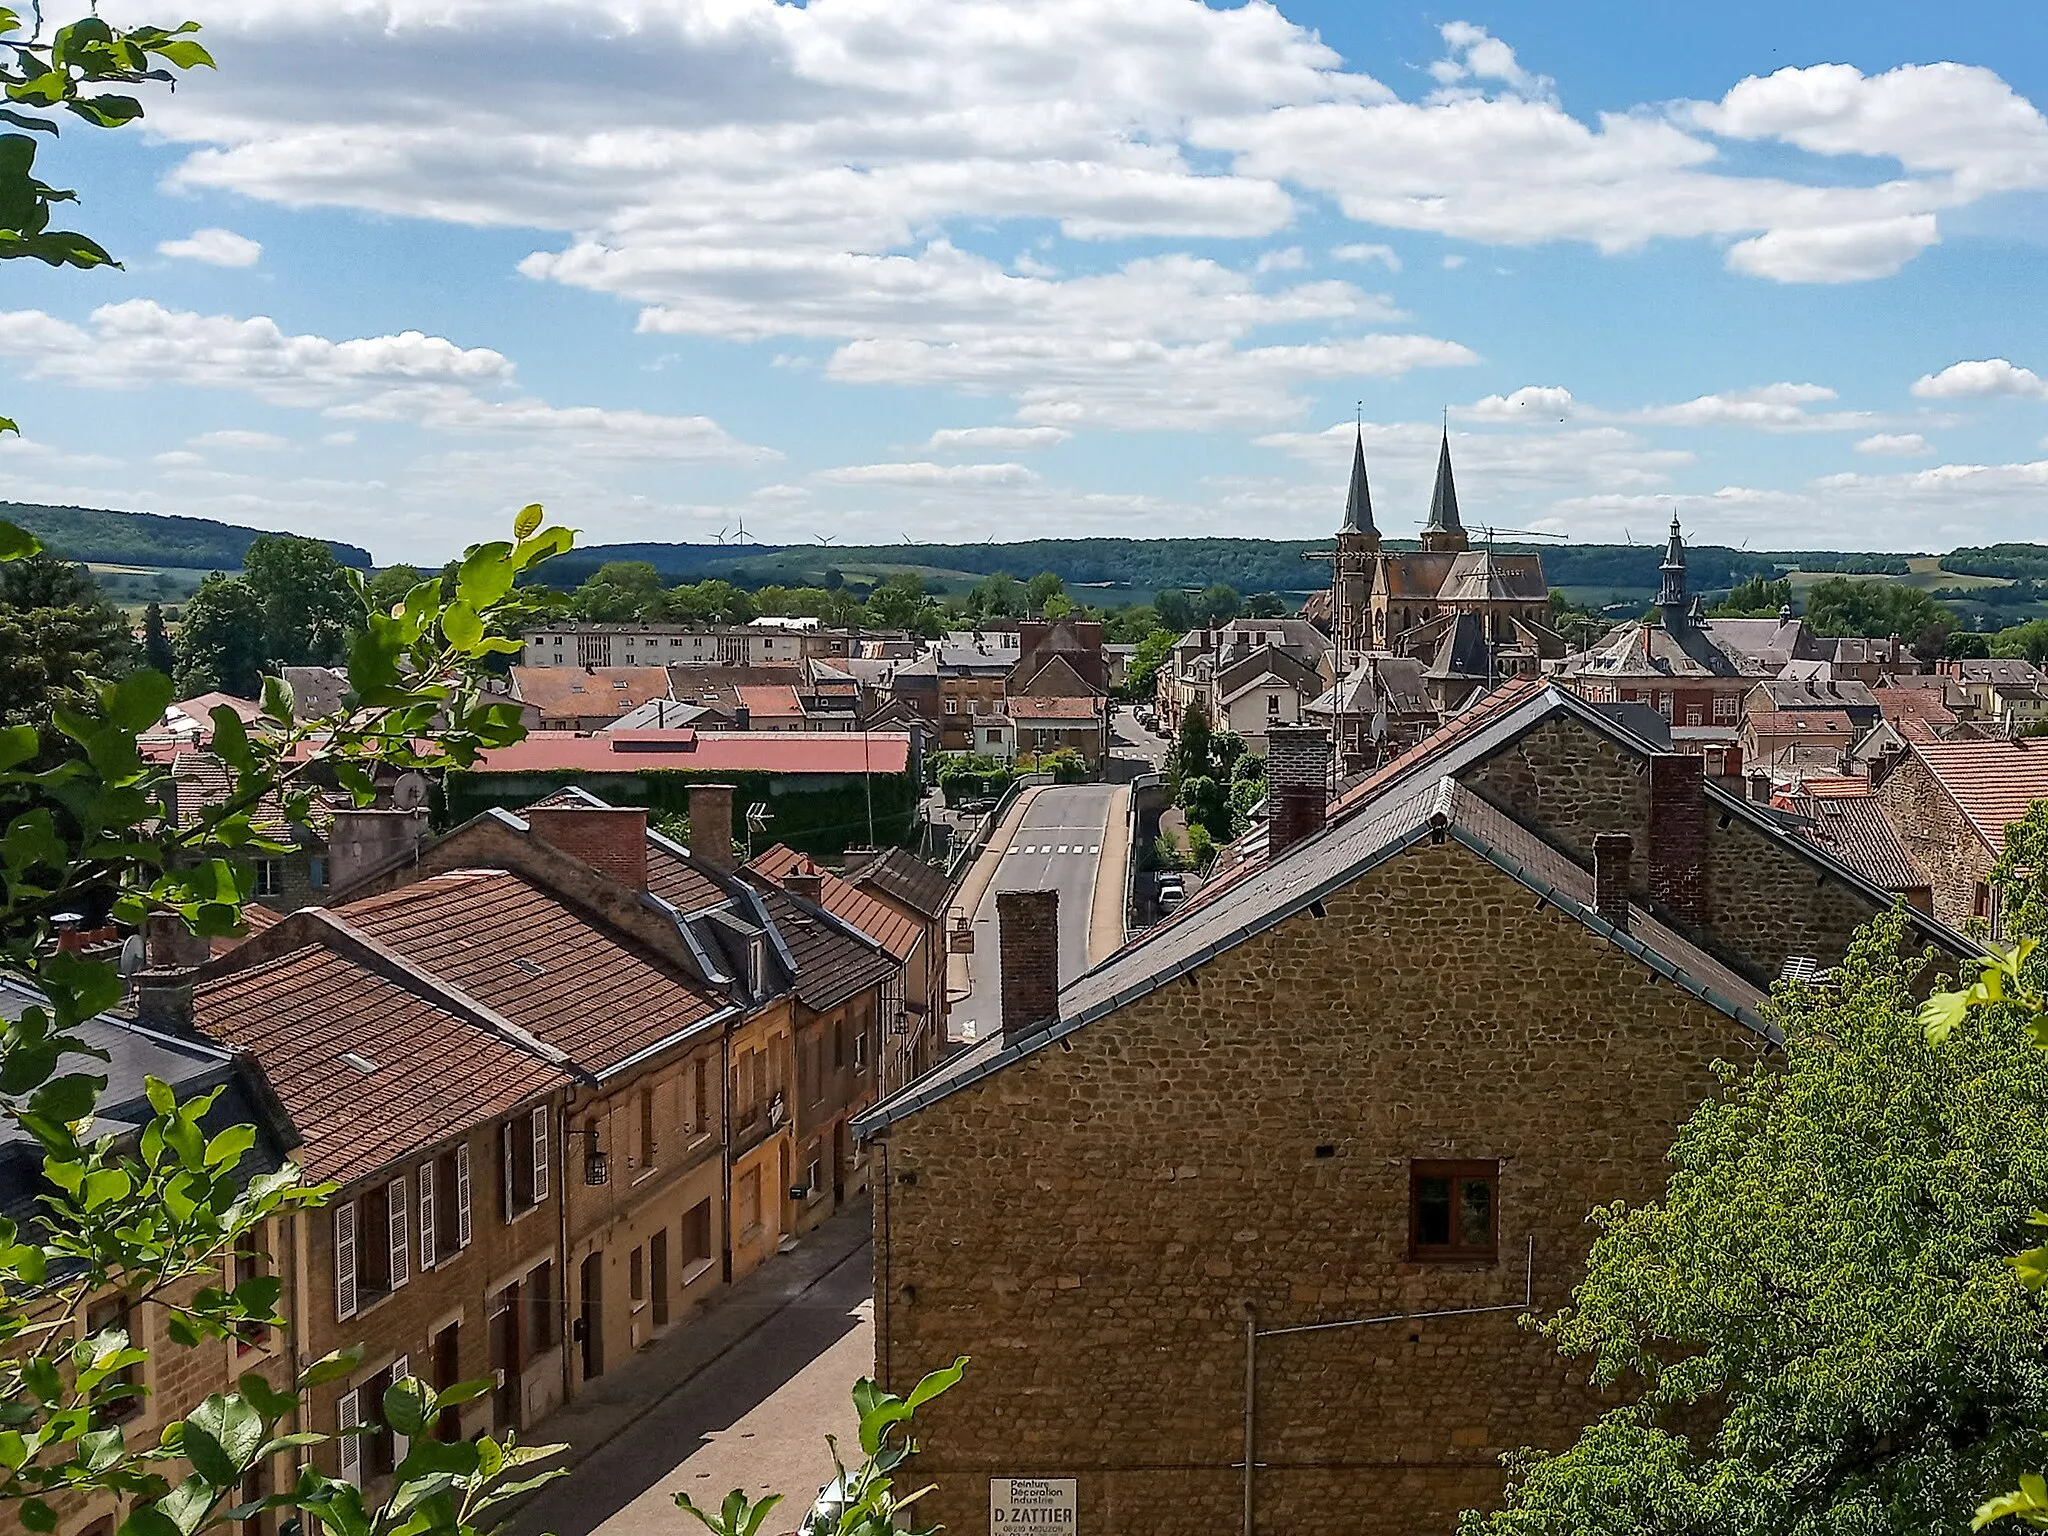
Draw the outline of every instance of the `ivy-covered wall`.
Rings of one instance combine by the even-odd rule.
[[[919,796],[919,784],[909,775],[780,775],[752,772],[738,774],[665,769],[632,774],[545,773],[493,774],[450,771],[445,782],[447,822],[454,826],[493,806],[515,811],[569,785],[580,787],[614,805],[646,807],[650,812],[688,813],[688,787],[693,781],[734,785],[735,837],[745,842],[744,813],[749,806],[766,802],[770,815],[768,826],[753,839],[757,850],[778,841],[805,852],[836,858],[847,846],[906,844],[911,842]]]

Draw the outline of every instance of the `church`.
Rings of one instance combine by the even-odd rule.
[[[1375,522],[1362,437],[1356,437],[1346,508],[1334,549],[1310,555],[1331,562],[1333,579],[1327,599],[1311,601],[1303,615],[1327,624],[1346,671],[1370,670],[1374,655],[1418,661],[1431,702],[1443,714],[1454,713],[1476,696],[1512,676],[1539,671],[1543,661],[1560,659],[1568,652],[1564,638],[1549,626],[1549,591],[1539,553],[1495,553],[1490,538],[1475,550],[1462,523],[1447,431],[1442,441],[1428,517],[1416,549],[1387,550]]]

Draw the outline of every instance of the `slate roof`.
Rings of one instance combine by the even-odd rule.
[[[2048,799],[2048,742],[1987,739],[1914,742],[1909,749],[1922,761],[1991,849],[2003,849],[2005,826],[2024,817],[2034,800]]]
[[[796,967],[793,990],[799,1002],[816,1011],[826,1010],[866,989],[881,985],[900,968],[898,961],[874,941],[847,922],[795,898],[778,887],[761,880],[761,898],[775,929],[788,949]]]
[[[1407,786],[1353,821],[1296,844],[1277,864],[1261,865],[1240,881],[1230,902],[1212,903],[1149,932],[1061,990],[1059,1018],[1014,1042],[994,1034],[917,1079],[855,1121],[856,1134],[864,1136],[1063,1037],[1199,968],[1204,962],[1292,917],[1370,870],[1439,834],[1461,844],[1645,965],[1773,1044],[1783,1040],[1758,1012],[1766,994],[1643,911],[1632,907],[1628,929],[1618,931],[1593,909],[1593,876],[1534,834],[1519,826],[1449,778]]]
[[[944,917],[954,888],[944,869],[922,860],[905,848],[894,847],[868,855],[849,850],[846,878],[858,886],[869,886],[929,917]]]
[[[790,873],[817,875],[821,881],[821,905],[829,913],[855,928],[899,961],[907,961],[924,935],[924,925],[786,845],[777,844],[753,860],[747,869],[780,888]]]
[[[1858,729],[1847,713],[1839,710],[1812,709],[1753,713],[1746,717],[1743,727],[1753,736],[1793,736],[1853,738]]]
[[[1958,674],[1966,683],[1987,683],[2005,686],[2032,687],[2041,680],[2042,674],[2032,663],[2020,658],[1974,658],[1953,662]]]
[[[334,909],[336,917],[515,1022],[592,1072],[604,1073],[651,1046],[713,1020],[723,1012],[720,999],[698,990],[565,902],[510,871],[480,869],[450,872]]]
[[[536,709],[545,718],[615,718],[651,700],[671,697],[668,669],[658,666],[591,668],[560,666],[514,666],[511,670],[512,698]]]
[[[1457,554],[1438,597],[1442,603],[1548,602],[1549,589],[1545,580],[1540,556],[1532,554],[1497,555],[1489,549],[1482,548]]]
[[[1361,427],[1356,437],[1345,511],[1340,531],[1351,532],[1376,533],[1371,502]]]
[[[1455,552],[1423,551],[1398,551],[1379,561],[1379,569],[1389,595],[1396,599],[1434,601],[1456,559]]]
[[[1564,669],[1566,675],[1605,680],[1692,678],[1753,678],[1760,681],[1774,677],[1779,667],[1754,653],[1733,649],[1717,637],[1711,623],[1696,625],[1681,623],[1674,629],[1652,619],[1624,624],[1587,651],[1569,659]]]
[[[267,963],[194,986],[194,1021],[200,1031],[257,1056],[305,1141],[298,1159],[311,1178],[351,1183],[570,1084],[562,1068],[473,1022],[436,1000],[431,988],[407,984],[317,942]],[[368,1073],[343,1058],[345,1052],[373,1064]]]
[[[1788,808],[1804,822],[1797,833],[1883,889],[1895,893],[1927,888],[1930,880],[1914,863],[1897,832],[1873,795],[1816,795],[1810,792],[1788,797]]]

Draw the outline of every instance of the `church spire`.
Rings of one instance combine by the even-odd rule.
[[[1378,535],[1374,522],[1361,429],[1356,437],[1347,503],[1340,532]]]
[[[1683,539],[1678,516],[1673,513],[1666,553],[1660,565],[1661,585],[1658,603],[1666,630],[1676,630],[1687,622],[1687,571]]]
[[[1423,549],[1463,551],[1467,546],[1466,534],[1461,522],[1446,427],[1443,437],[1428,520],[1422,532]]]

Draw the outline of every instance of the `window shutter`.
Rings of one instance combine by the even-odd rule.
[[[456,1214],[458,1247],[465,1250],[470,1243],[472,1235],[471,1216],[470,1162],[468,1144],[464,1142],[456,1148],[456,1191],[457,1209]]]
[[[392,1181],[387,1189],[387,1207],[389,1215],[390,1287],[394,1291],[405,1285],[410,1277],[409,1217],[406,1179],[400,1177]]]
[[[536,1205],[548,1200],[550,1187],[548,1108],[540,1105],[531,1112],[531,1131],[533,1142],[533,1200]]]
[[[339,1204],[335,1209],[335,1240],[334,1251],[336,1286],[336,1321],[344,1321],[356,1315],[358,1304],[356,1239],[357,1205],[353,1200]]]
[[[337,1405],[337,1417],[340,1475],[342,1481],[361,1487],[361,1438],[349,1433],[361,1424],[358,1391],[350,1390],[341,1396]]]
[[[435,1200],[435,1164],[430,1161],[418,1167],[420,1268],[427,1271],[434,1267],[437,1255],[437,1242]]]
[[[501,1212],[504,1222],[509,1224],[517,1213],[515,1202],[515,1170],[514,1145],[512,1137],[513,1123],[508,1120],[499,1126],[499,1147],[501,1167]]]
[[[394,1385],[410,1376],[409,1357],[400,1354],[393,1362],[391,1369],[391,1378]],[[409,1448],[409,1441],[407,1437],[392,1430],[394,1466],[404,1461]]]

